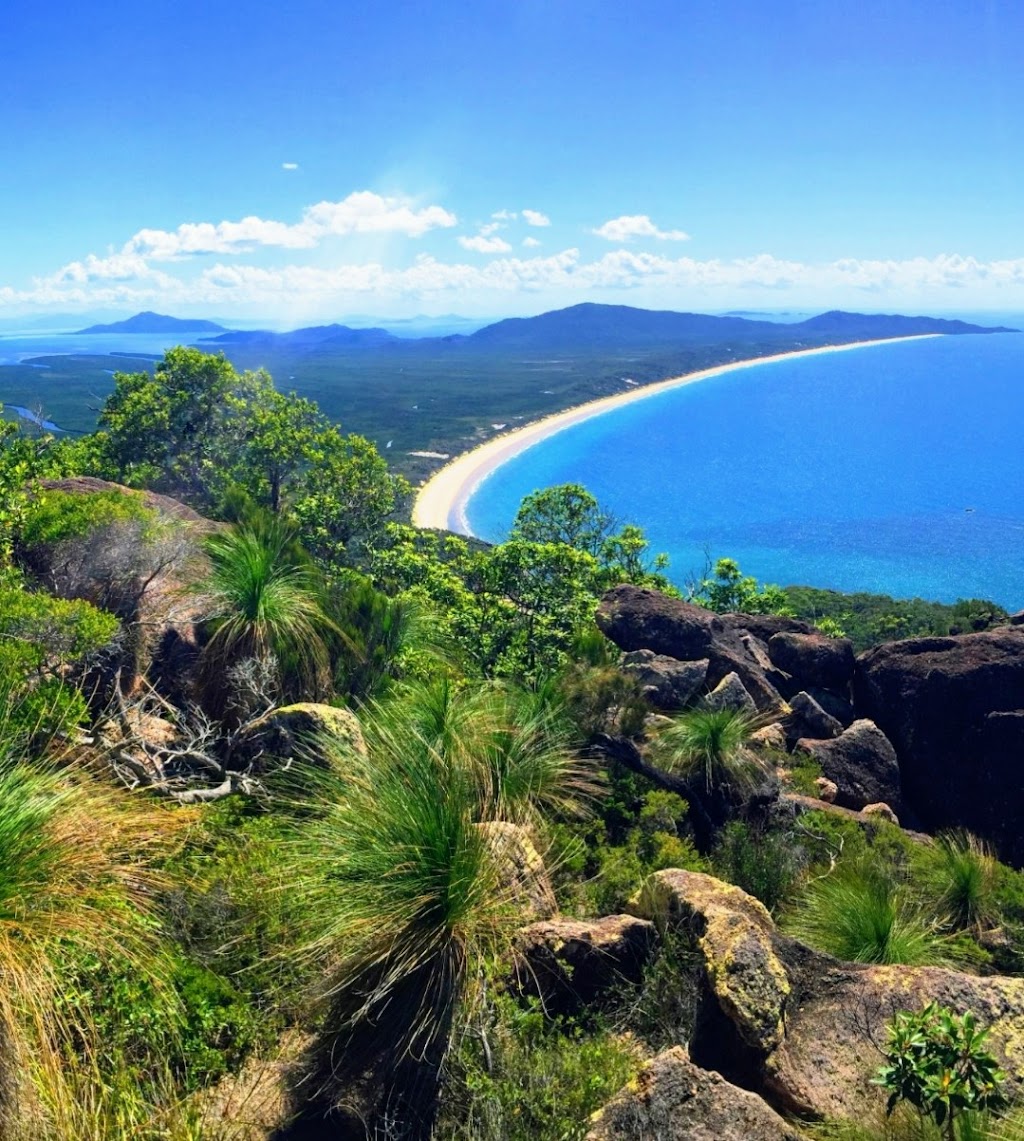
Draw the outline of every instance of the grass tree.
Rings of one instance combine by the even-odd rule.
[[[487,963],[504,948],[528,906],[530,876],[507,864],[515,849],[495,827],[530,819],[550,804],[575,803],[582,770],[538,735],[544,730],[511,707],[502,690],[458,690],[441,682],[408,690],[401,701],[373,709],[367,723],[368,756],[345,754],[330,767],[339,774],[337,791],[302,821],[285,874],[303,922],[316,932],[306,950],[329,966],[322,1031],[308,1056],[295,1096],[299,1109],[292,1137],[378,1137],[425,1141],[434,1130],[443,1067],[457,1024],[470,1006]],[[532,749],[548,758],[532,764]],[[510,743],[521,733],[521,748]]]
[[[809,945],[845,961],[881,964],[929,965],[947,963],[949,959],[948,948],[936,925],[907,894],[891,875],[859,859],[838,864],[832,873],[811,883],[785,923],[788,933]]]
[[[212,537],[206,545],[212,568],[204,588],[210,604],[209,637],[203,649],[199,677],[202,704],[210,713],[219,716],[225,713],[231,700],[227,680],[230,669],[246,659],[275,663],[283,695],[298,698],[317,697],[329,678],[328,632],[338,632],[322,610],[318,576],[296,546],[294,534],[286,524],[275,520],[246,524]]]
[[[684,781],[684,793],[693,810],[693,824],[698,845],[704,853],[710,850],[718,833],[727,821],[736,802],[754,792],[767,776],[764,766],[748,745],[756,723],[748,714],[731,709],[698,707],[681,714],[657,736],[652,757],[661,768]]]

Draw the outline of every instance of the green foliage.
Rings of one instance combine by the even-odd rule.
[[[718,845],[712,856],[713,873],[759,899],[770,911],[775,912],[793,897],[804,869],[800,851],[791,833],[780,830],[756,828],[743,821],[732,821],[725,827]]]
[[[860,651],[884,641],[903,638],[971,632],[985,629],[1006,617],[1006,611],[994,603],[983,600],[960,600],[953,605],[914,599],[896,599],[889,596],[859,592],[850,594],[803,586],[786,586],[783,591],[793,614],[799,618],[813,623],[824,632],[831,633],[831,624],[837,624],[852,641],[856,650]]]
[[[442,632],[442,623],[426,601],[408,594],[393,598],[375,589],[370,581],[352,572],[332,585],[325,600],[325,609],[335,626],[341,631],[334,670],[336,692],[355,705],[385,695],[396,680],[406,676],[421,678],[440,672],[451,672],[451,655]]]
[[[103,1046],[74,1019],[61,1004],[61,982],[66,963],[95,956],[111,965],[129,964],[138,976],[150,969],[154,878],[146,862],[167,851],[184,816],[143,809],[124,793],[108,789],[89,777],[28,767],[6,756],[0,757],[0,917],[4,936],[0,941],[0,1056],[0,1070],[10,1067],[13,1050],[54,1090],[65,1080],[60,1058],[70,1044],[77,1044],[96,1060]],[[9,1108],[0,1097],[0,1132]]]
[[[465,1036],[450,1064],[450,1077],[445,1093],[446,1104],[438,1135],[460,1141],[534,1141],[538,1138],[582,1139],[589,1128],[589,1117],[619,1091],[636,1074],[642,1059],[634,1041],[602,1029],[588,1033],[567,1018],[550,1019],[534,1004],[523,1010],[508,996],[499,994],[474,1022],[473,1033]]]
[[[998,865],[989,848],[976,837],[965,831],[939,834],[933,845],[922,847],[917,862],[918,877],[922,888],[933,900],[937,913],[946,916],[954,929],[979,931],[996,923],[999,913],[996,893]]]
[[[923,965],[947,963],[950,958],[950,949],[920,906],[896,881],[887,869],[861,861],[848,860],[839,864],[832,873],[811,882],[799,903],[786,918],[784,925],[790,935],[818,949],[845,961],[885,964]]]
[[[793,613],[785,592],[777,586],[769,584],[759,585],[755,578],[743,575],[736,560],[721,557],[714,565],[713,575],[700,581],[691,593],[691,600],[719,613],[734,612],[754,614],[773,614],[789,616]]]
[[[25,513],[19,541],[24,546],[53,546],[122,523],[135,523],[150,527],[155,523],[155,513],[146,507],[140,495],[113,491],[95,491],[84,495],[49,488],[34,494]]]
[[[958,1014],[931,1002],[919,1013],[899,1012],[887,1029],[886,1062],[875,1081],[889,1092],[887,1111],[891,1112],[902,1100],[908,1102],[941,1128],[945,1124],[945,1136],[951,1141],[957,1138],[956,1122],[959,1115],[967,1111],[999,1108],[1004,1102],[999,1086],[1006,1076],[999,1071],[996,1059],[984,1048],[988,1031],[980,1028],[972,1012]]]
[[[602,583],[606,586],[622,581],[654,586],[676,593],[660,573],[669,563],[666,555],[658,555],[648,564],[649,543],[641,527],[628,524],[616,532],[614,519],[582,485],[569,483],[534,492],[523,499],[511,528],[510,538],[534,543],[564,545],[593,556],[600,570]]]

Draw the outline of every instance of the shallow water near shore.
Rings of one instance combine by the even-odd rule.
[[[621,520],[644,525],[656,550],[670,554],[670,577],[682,584],[702,570],[707,549],[713,558],[729,555],[760,580],[951,601],[964,597],[987,597],[1015,610],[1024,605],[1024,334],[993,334],[907,341],[818,356],[765,362],[652,396],[565,429],[504,464],[484,480],[465,507],[472,532],[493,542],[504,538],[521,498],[537,488],[570,481],[583,483]]]

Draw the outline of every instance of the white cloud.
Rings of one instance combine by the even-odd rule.
[[[486,237],[506,228],[505,223],[499,221],[495,221],[481,226],[479,230],[479,234]]]
[[[647,215],[625,215],[608,221],[593,231],[596,235],[613,242],[625,242],[637,237],[649,237],[661,240],[683,241],[689,239],[689,235],[681,230],[660,230]]]
[[[172,231],[143,228],[126,243],[123,252],[155,260],[173,260],[190,255],[242,253],[261,246],[299,249],[315,247],[326,237],[373,233],[392,233],[416,238],[433,229],[455,226],[457,217],[436,204],[418,209],[407,200],[361,191],[335,202],[324,201],[305,208],[300,222],[293,224],[251,216],[235,221],[184,223]]]
[[[35,281],[26,290],[0,284],[0,311],[17,309],[106,307],[155,308],[183,305],[227,313],[231,307],[338,315],[351,303],[439,300],[439,304],[501,312],[515,306],[517,296],[535,295],[538,309],[631,292],[634,304],[711,310],[739,305],[794,304],[809,308],[910,308],[963,306],[965,298],[990,308],[1020,308],[1024,303],[1024,258],[985,262],[955,254],[897,260],[846,258],[826,263],[805,263],[763,254],[731,260],[699,260],[625,248],[614,249],[591,261],[583,261],[577,248],[549,255],[512,255],[503,238],[478,235],[459,239],[467,250],[503,255],[472,262],[445,262],[424,253],[399,266],[375,263],[297,264],[270,267],[224,260],[209,267],[178,260],[175,276],[151,265],[138,254],[89,255]]]
[[[522,246],[529,248],[534,248],[539,247],[542,243],[536,238],[532,236],[529,236],[522,240]]]
[[[542,213],[531,209],[523,209],[521,213],[524,219],[530,226],[537,227],[545,227],[550,226],[551,222],[549,217]]]
[[[481,253],[500,253],[509,252],[512,248],[507,241],[499,237],[488,235],[493,231],[488,227],[484,227],[480,234],[469,237],[463,235],[458,237],[458,242],[466,249]]]
[[[515,220],[519,215],[515,212],[503,209],[496,212],[492,213],[491,218],[500,221],[508,221]]]
[[[292,162],[283,162],[281,165],[282,169],[286,171],[294,171],[299,169],[299,164]]]

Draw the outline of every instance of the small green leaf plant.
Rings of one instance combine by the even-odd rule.
[[[886,1114],[891,1114],[900,1102],[910,1102],[922,1116],[933,1121],[948,1141],[957,1141],[957,1123],[965,1113],[999,1108],[1005,1102],[999,1086],[1006,1079],[993,1056],[984,1046],[989,1030],[980,1028],[974,1015],[969,1012],[959,1015],[932,1002],[918,1013],[898,1012],[887,1029],[886,1064],[880,1068],[874,1082],[889,1091]]]

